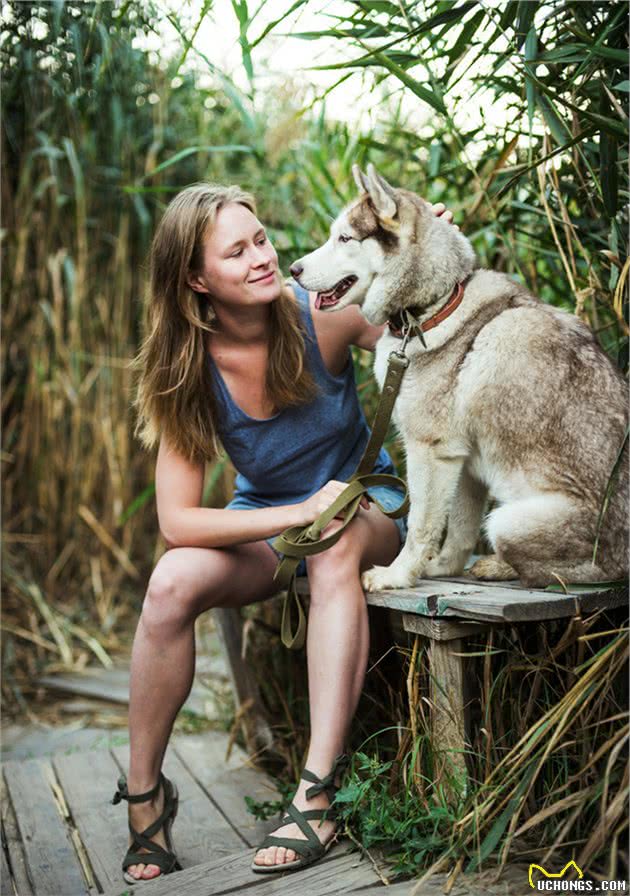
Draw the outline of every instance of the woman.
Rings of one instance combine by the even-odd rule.
[[[333,314],[315,312],[313,295],[282,283],[276,254],[257,218],[253,197],[237,188],[197,184],[182,191],[168,206],[151,246],[150,330],[139,357],[138,430],[148,448],[158,444],[156,487],[159,524],[168,548],[151,575],[133,645],[129,712],[130,758],[128,781],[122,778],[113,801],[128,800],[132,845],[123,862],[124,879],[131,884],[179,869],[169,834],[177,807],[177,791],[160,771],[174,719],[190,691],[194,670],[194,620],[211,607],[239,607],[274,595],[273,573],[278,559],[270,543],[286,526],[310,524],[341,492],[363,453],[370,432],[358,405],[349,345],[372,349],[382,330],[369,325],[354,306]],[[404,521],[391,519],[366,500],[336,546],[305,561],[311,591],[307,645],[311,738],[303,776],[287,816],[254,856],[252,870],[269,872],[308,864],[320,857],[335,835],[334,818],[324,817],[344,765],[343,746],[363,685],[369,646],[368,615],[359,573],[375,564],[390,564],[404,541]],[[225,509],[201,508],[204,462],[216,458],[220,440],[239,471],[235,496]],[[377,497],[388,510],[400,505],[401,493],[381,488]],[[376,472],[394,472],[388,454],[382,450],[375,466]]]

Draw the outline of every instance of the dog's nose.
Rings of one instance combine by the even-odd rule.
[[[295,262],[295,263],[291,265],[289,269],[292,276],[297,280],[304,269],[303,267],[299,262]]]

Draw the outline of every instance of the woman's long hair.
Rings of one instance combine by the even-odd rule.
[[[201,268],[204,239],[222,207],[229,203],[240,203],[256,215],[254,198],[237,187],[198,183],[184,189],[169,204],[155,233],[150,254],[150,290],[146,310],[146,336],[135,362],[139,377],[135,406],[138,412],[136,433],[146,447],[153,448],[163,435],[171,449],[193,461],[214,460],[219,452],[219,429],[208,356],[207,334],[214,331],[211,296],[194,291],[187,283],[189,275]],[[271,324],[266,383],[267,398],[276,410],[306,402],[314,397],[317,387],[305,363],[305,335],[296,299],[290,287],[283,283],[280,296],[270,304]]]

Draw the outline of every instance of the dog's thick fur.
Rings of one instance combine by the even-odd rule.
[[[408,541],[390,567],[377,567],[364,574],[363,584],[369,590],[410,586],[418,577],[460,575],[477,541],[488,496],[498,505],[485,519],[485,532],[496,554],[478,561],[472,570],[479,578],[519,578],[528,586],[616,579],[627,576],[628,466],[627,448],[597,536],[598,519],[613,467],[624,442],[628,415],[625,379],[600,348],[589,328],[575,317],[544,304],[506,275],[476,268],[470,241],[413,193],[391,187],[370,165],[367,176],[354,167],[361,196],[336,219],[327,243],[292,266],[304,288],[329,293],[345,278],[357,277],[348,290],[346,280],[333,311],[355,302],[373,324],[383,324],[402,308],[415,308],[420,321],[426,321],[445,305],[457,284],[469,277],[461,304],[439,325],[425,333],[426,350],[417,337],[408,344],[409,362],[393,417],[404,442],[411,504]],[[375,373],[382,387],[390,352],[401,344],[386,328],[376,348]]]

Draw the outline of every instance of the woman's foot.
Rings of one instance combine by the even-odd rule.
[[[254,863],[258,865],[269,866],[284,864],[292,862],[299,858],[294,850],[280,846],[271,846],[257,851],[254,858]],[[320,793],[307,800],[305,795],[308,788],[314,785],[302,779],[292,802],[298,810],[303,811],[315,809],[326,809],[331,805],[326,793]],[[321,821],[315,820],[308,822],[321,842],[325,845],[334,835],[336,825],[334,821],[325,819]],[[273,835],[298,839],[306,840],[304,834],[296,824],[291,823],[283,826],[273,831]]]
[[[164,790],[161,786],[157,795],[154,799],[136,804],[129,803],[128,810],[130,823],[136,831],[143,831],[157,819],[163,810],[164,802]],[[142,879],[148,880],[157,877],[162,873],[160,868],[154,864],[138,864],[127,867],[127,873],[137,880]],[[153,836],[151,840],[163,847],[167,848],[163,827]],[[147,850],[139,848],[138,852],[147,852]],[[137,787],[130,792],[137,792]],[[133,840],[130,836],[130,846]]]

